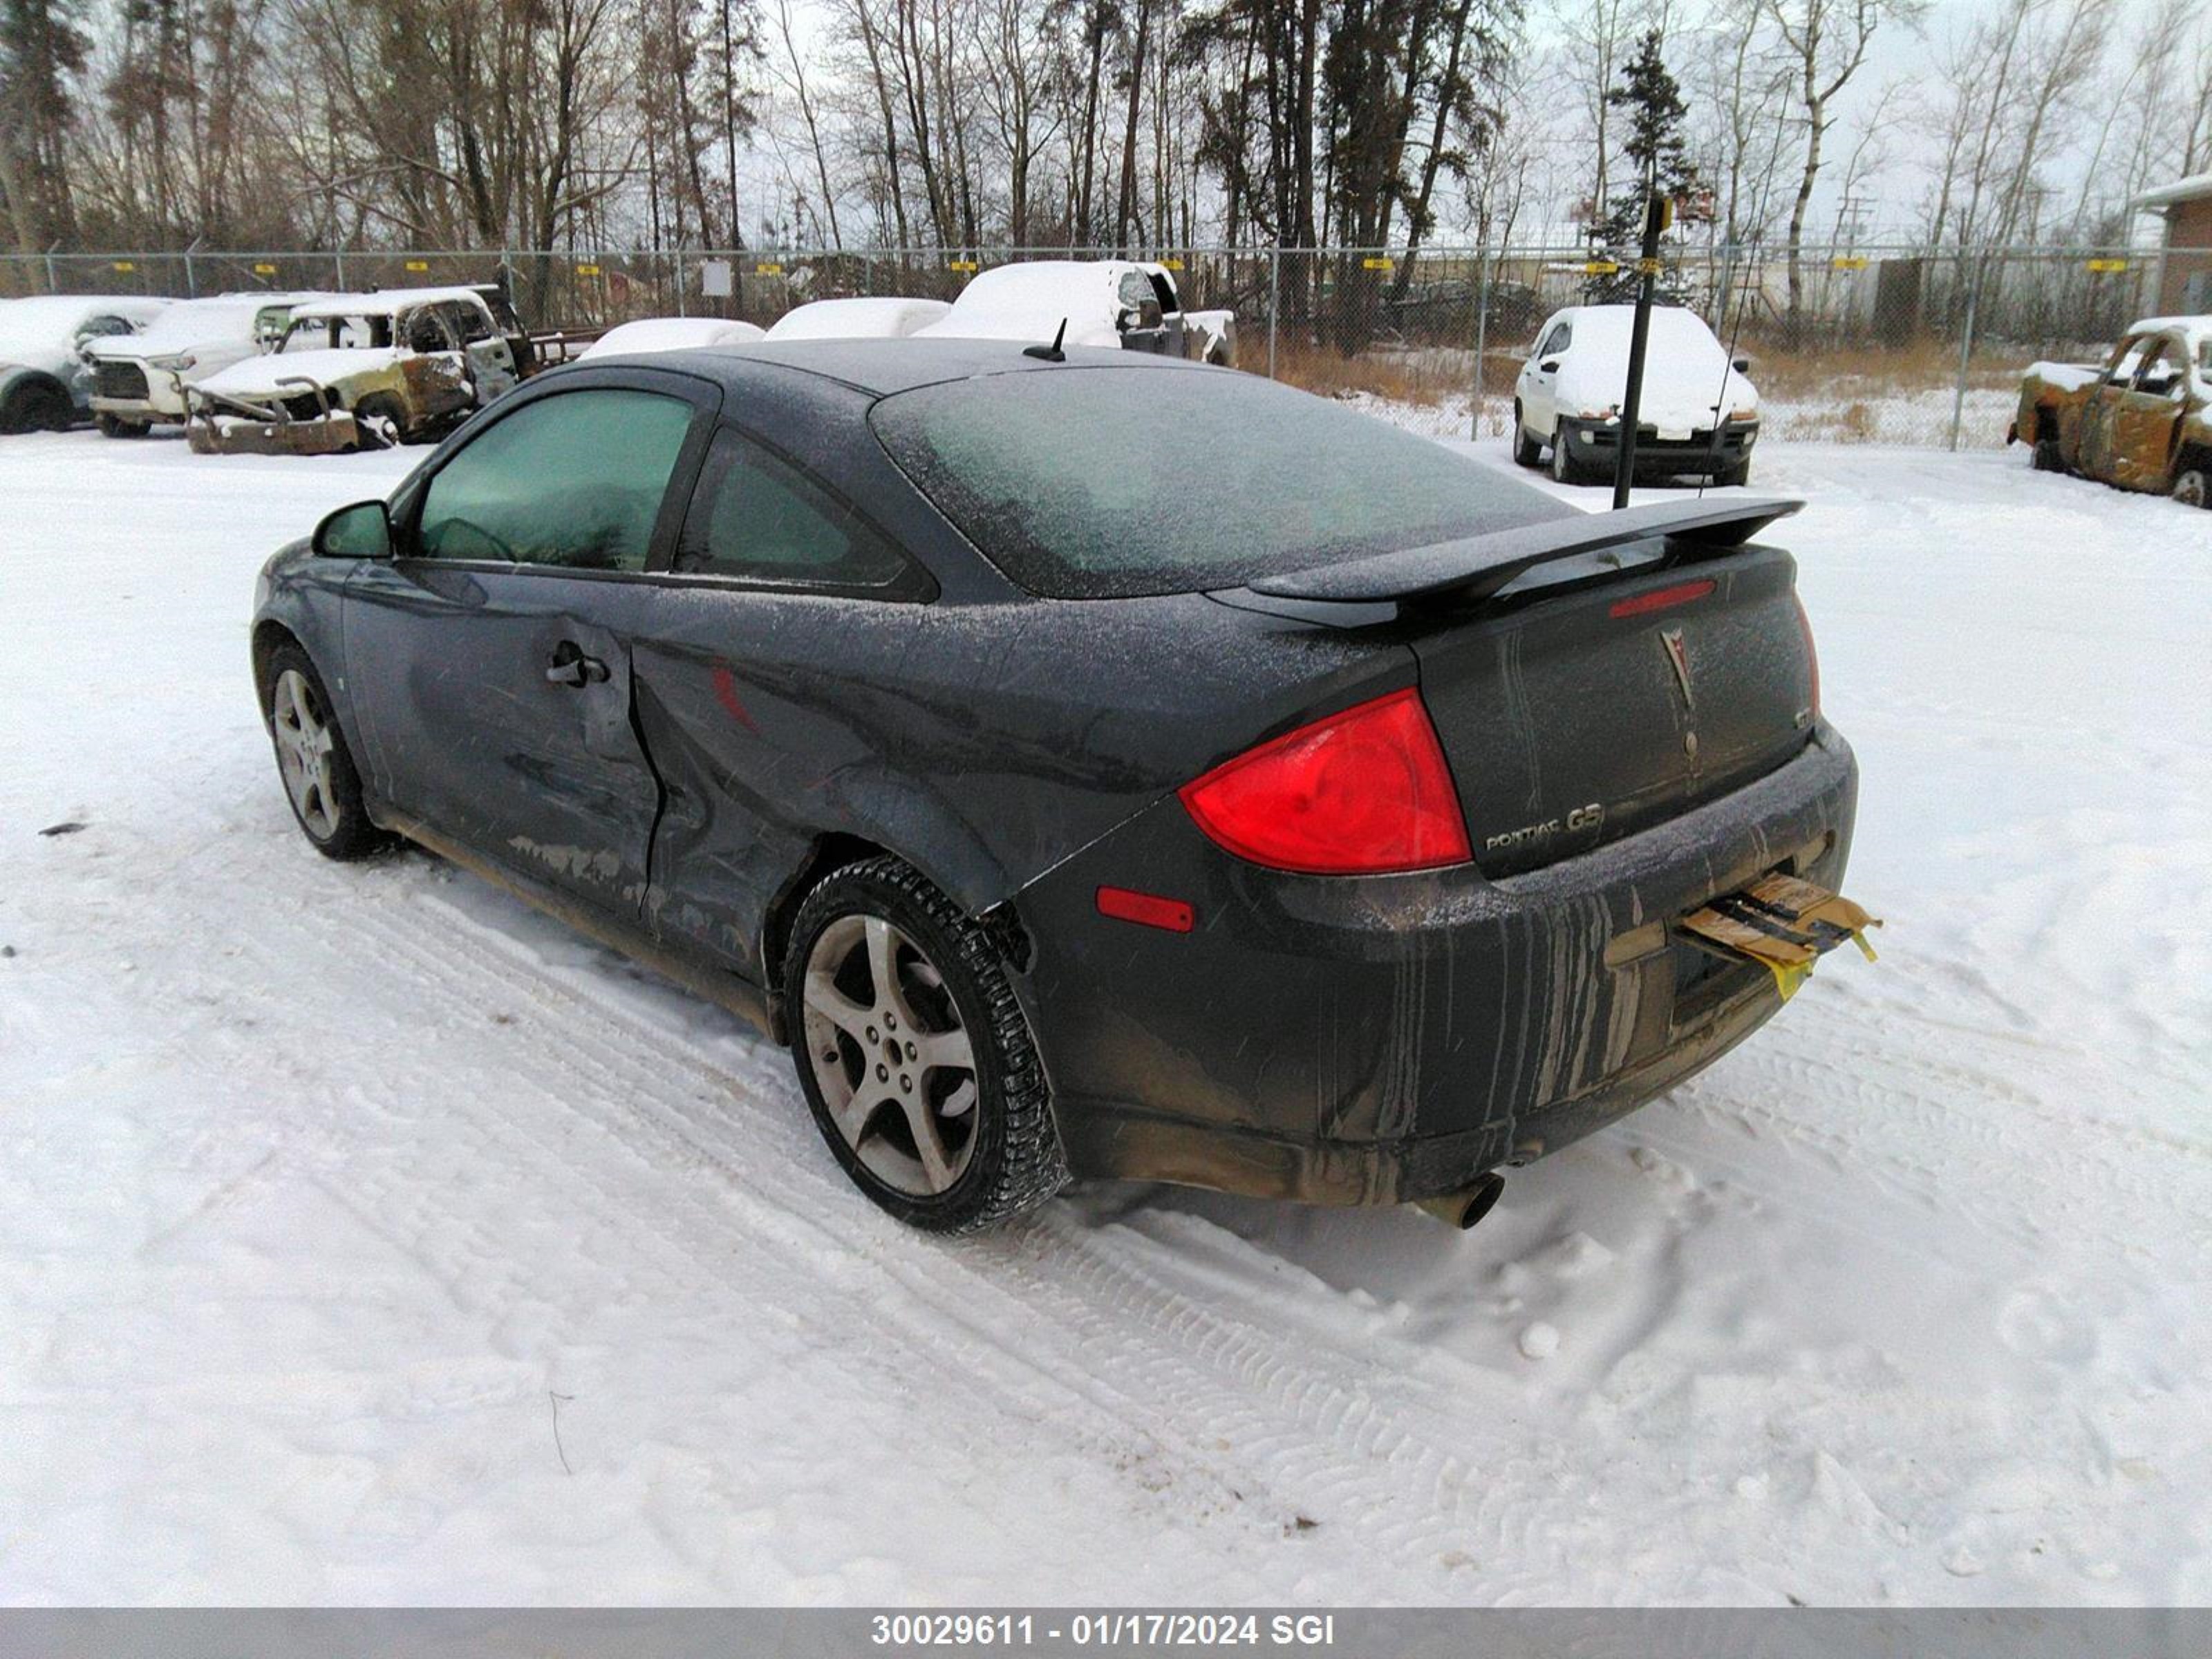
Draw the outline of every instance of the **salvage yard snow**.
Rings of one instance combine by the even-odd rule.
[[[2030,471],[2022,455],[1767,447],[1759,483],[1813,501],[1783,526],[1820,636],[1826,709],[1859,749],[1864,786],[1850,891],[1887,918],[1879,966],[1843,952],[1763,1034],[1686,1087],[1509,1182],[1499,1210],[1466,1236],[1413,1212],[1319,1212],[1156,1188],[1079,1190],[1002,1237],[945,1243],[900,1230],[849,1191],[806,1117],[787,1060],[715,1012],[423,854],[343,869],[313,856],[290,822],[247,690],[245,622],[261,558],[330,507],[394,483],[416,453],[314,461],[194,458],[179,441],[0,441],[0,1599],[14,1601],[1237,1601],[2204,1602],[2212,1576],[2212,515]]]

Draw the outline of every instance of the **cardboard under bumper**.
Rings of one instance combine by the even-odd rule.
[[[1854,902],[1799,878],[1774,872],[1740,891],[1717,898],[1683,919],[1679,926],[1697,945],[1730,958],[1753,962],[1769,969],[1783,1000],[1790,999],[1809,975],[1819,957],[1846,942],[1854,943],[1869,962],[1876,957],[1864,933],[1882,924]]]

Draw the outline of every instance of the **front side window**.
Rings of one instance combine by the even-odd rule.
[[[675,567],[679,570],[781,585],[879,587],[896,580],[905,571],[905,559],[856,514],[780,457],[726,428],[717,435],[702,467],[684,526]]]
[[[1549,357],[1565,352],[1571,340],[1571,330],[1568,324],[1562,322],[1554,326],[1544,342],[1539,346],[1537,355],[1540,357]]]
[[[2171,341],[2161,341],[2148,355],[2134,384],[2136,391],[2150,396],[2169,398],[2180,396],[2185,389],[2189,362],[2180,344]]]
[[[528,404],[482,432],[439,469],[426,490],[414,540],[420,556],[436,559],[490,561],[591,570],[641,571],[647,562],[655,523],[692,418],[692,405],[679,398],[640,390],[581,389]]]

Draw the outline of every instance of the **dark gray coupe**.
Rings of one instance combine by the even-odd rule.
[[[1495,1197],[1495,1169],[1548,1153],[1678,1083],[1762,1024],[1780,1004],[1770,974],[1686,934],[1680,919],[1764,879],[1838,882],[1853,823],[1854,760],[1819,714],[1816,671],[1787,554],[1747,539],[1793,503],[1732,499],[1587,515],[1465,456],[1255,376],[1155,358],[986,342],[890,340],[699,350],[554,370],[476,416],[385,501],[343,508],[265,568],[252,635],[255,679],[293,810],[319,850],[355,859],[404,836],[468,866],[741,1012],[788,1045],[828,1145],[870,1198],[918,1225],[973,1229],[1036,1205],[1073,1176],[1146,1177],[1335,1204],[1428,1200],[1466,1221]]]

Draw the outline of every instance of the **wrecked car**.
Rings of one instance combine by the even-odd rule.
[[[933,299],[886,296],[856,296],[816,301],[795,307],[771,325],[766,335],[770,340],[905,337],[944,319],[952,308],[947,302]]]
[[[164,299],[127,296],[44,295],[0,301],[0,434],[67,429],[89,413],[94,375],[86,352],[92,342],[131,336],[156,319],[171,302]]]
[[[388,290],[325,298],[296,307],[283,341],[275,352],[244,360],[189,387],[191,442],[198,453],[331,453],[434,438],[512,388],[541,361],[537,341],[495,313],[483,287],[452,287]]]
[[[186,389],[246,359],[272,349],[284,338],[295,305],[325,297],[318,293],[238,294],[174,301],[138,333],[97,337],[86,347],[92,373],[90,407],[102,434],[119,438],[143,436],[155,425],[183,423],[188,415]]]
[[[2023,375],[2018,410],[2006,441],[2028,442],[2036,470],[2074,472],[2122,489],[2170,495],[2187,505],[2212,506],[2212,316],[2148,319],[2134,323],[2102,365],[2036,362]]]
[[[1820,713],[1814,651],[1787,552],[1753,538],[1797,503],[1735,496],[1589,514],[1477,461],[1282,384],[1133,351],[1046,358],[1010,342],[911,339],[799,343],[574,366],[525,386],[447,442],[392,497],[342,508],[263,568],[251,637],[254,684],[285,799],[310,844],[340,860],[411,839],[648,962],[786,1042],[828,1147],[869,1199],[920,1227],[969,1231],[1042,1204],[1072,1177],[1136,1177],[1337,1205],[1421,1202],[1465,1226],[1497,1196],[1499,1168],[1541,1158],[1674,1086],[1766,1023],[1820,951],[1857,937],[1870,920],[1837,894],[1854,827],[1855,761]],[[1187,487],[1193,449],[1209,457],[1206,490]]]
[[[1042,344],[1061,337],[1064,346],[1119,348],[1233,367],[1237,352],[1234,315],[1226,310],[1185,313],[1172,272],[1159,264],[1106,259],[1091,261],[1039,260],[999,266],[973,276],[945,317],[915,331],[918,337],[1002,339]]]

